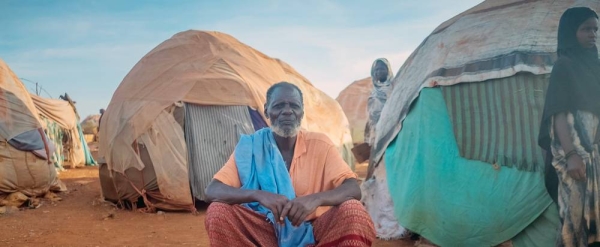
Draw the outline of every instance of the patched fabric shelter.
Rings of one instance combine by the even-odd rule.
[[[600,10],[600,1],[520,1],[512,0],[494,1],[488,0],[443,23],[430,34],[403,64],[393,81],[394,89],[383,110],[377,129],[376,145],[372,149],[374,159],[370,161],[370,179],[365,182],[363,187],[365,202],[375,221],[386,219],[397,220],[401,226],[415,232],[441,246],[494,246],[510,240],[514,246],[554,246],[559,222],[557,208],[544,187],[544,166],[542,150],[537,146],[537,138],[549,75],[556,57],[557,31],[560,16],[568,7],[585,6]],[[388,229],[376,229],[381,233],[393,228],[403,231],[401,227],[388,225]],[[393,215],[384,215],[380,212],[393,212]]]
[[[30,94],[38,113],[44,130],[54,145],[56,149],[53,156],[54,165],[60,170],[64,170],[63,166],[67,166],[74,168],[84,166],[90,166],[97,165],[91,154],[83,133],[79,120],[79,116],[73,103],[60,99],[43,98],[34,94]]]
[[[104,197],[109,200],[134,202],[143,197],[146,206],[169,209],[192,209],[193,198],[203,200],[205,187],[230,156],[241,134],[248,134],[269,124],[263,114],[267,88],[278,82],[286,81],[297,85],[303,92],[305,111],[302,127],[307,130],[325,133],[338,148],[349,164],[353,165],[351,150],[352,144],[348,121],[338,103],[316,88],[289,65],[277,59],[271,58],[228,35],[222,33],[190,30],[176,34],[156,47],[140,60],[124,79],[116,91],[102,119],[100,129],[100,155],[107,163],[101,166],[100,174]]]
[[[84,135],[85,134],[96,135],[98,132],[98,128],[100,116],[101,115],[98,114],[94,115],[90,115],[83,120],[82,120],[80,124],[83,130]]]
[[[56,169],[48,160],[52,155],[53,148],[48,137],[43,133],[42,125],[38,117],[38,113],[28,91],[23,84],[3,60],[0,60],[0,200],[12,193],[21,193],[31,197],[41,196],[51,190],[59,191],[65,189],[58,178]]]

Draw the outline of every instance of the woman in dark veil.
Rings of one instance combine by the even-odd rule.
[[[600,241],[597,224],[600,220],[600,154],[599,150],[600,130],[600,62],[596,45],[598,26],[598,16],[592,9],[582,7],[568,9],[561,17],[558,32],[558,59],[553,68],[547,93],[538,144],[545,150],[558,177],[558,188],[557,199],[562,224],[557,246],[583,246]]]

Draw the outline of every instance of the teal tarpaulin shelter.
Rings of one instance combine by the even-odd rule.
[[[600,2],[591,0],[537,1],[487,0],[443,23],[432,32],[409,57],[393,79],[394,88],[382,112],[369,166],[369,177],[363,187],[363,200],[373,217],[379,235],[394,227],[377,220],[395,218],[396,224],[413,231],[441,246],[493,246],[510,240],[514,246],[552,246],[558,232],[558,213],[544,186],[543,155],[536,141],[549,74],[556,59],[557,27],[561,15],[568,7],[585,6],[600,10]],[[386,216],[384,212],[394,212]]]
[[[394,211],[403,226],[424,236],[429,240],[442,246],[494,246],[511,239],[514,246],[553,246],[555,240],[559,221],[556,206],[547,194],[544,184],[543,172],[524,171],[516,168],[472,160],[461,157],[453,129],[453,125],[441,88],[431,88],[423,90],[403,123],[403,129],[387,149],[385,159],[388,180],[391,196],[394,202]]]

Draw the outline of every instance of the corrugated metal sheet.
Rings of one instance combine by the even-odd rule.
[[[188,149],[188,154],[190,183],[194,197],[201,200],[205,198],[204,190],[214,175],[225,163],[233,152],[241,134],[250,134],[254,132],[254,128],[248,110],[247,106],[209,106],[190,104],[186,104],[185,131],[186,142]]]
[[[537,138],[542,114],[549,75],[534,75],[530,73],[520,73],[515,76],[475,83],[466,83],[442,88],[444,96],[453,125],[456,139],[461,156],[468,159],[479,160],[489,163],[512,167],[513,166],[521,170],[534,171],[544,171],[542,151],[537,144]]]

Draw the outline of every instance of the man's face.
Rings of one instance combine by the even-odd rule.
[[[599,20],[594,17],[590,18],[580,25],[577,31],[577,38],[581,46],[585,48],[592,48],[595,46],[597,37],[598,27],[598,21]]]
[[[271,121],[271,128],[276,135],[283,137],[291,137],[296,136],[300,128],[300,124],[304,114],[302,100],[298,91],[291,87],[287,86],[277,87],[273,92],[271,101],[265,108],[266,114]]]
[[[383,82],[387,80],[388,74],[389,72],[387,67],[383,62],[379,61],[378,60],[374,69],[374,75],[378,81]]]

